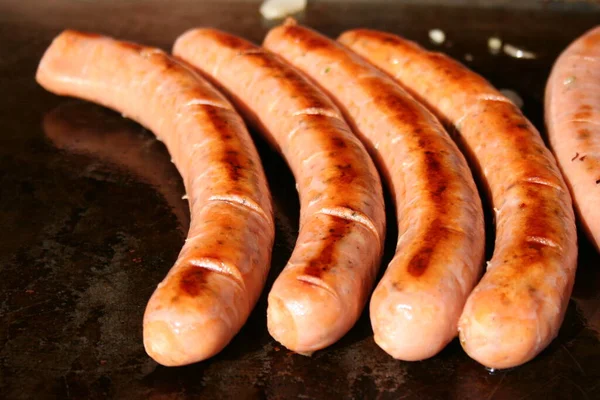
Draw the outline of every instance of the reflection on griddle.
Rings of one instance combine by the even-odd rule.
[[[132,121],[124,119],[120,115],[90,103],[70,102],[57,107],[45,115],[43,121],[43,129],[45,134],[57,148],[70,152],[89,156],[112,168],[116,168],[156,188],[165,199],[177,218],[182,231],[187,232],[189,225],[189,214],[186,202],[182,198],[184,191],[180,176],[170,161],[168,152],[155,136]]]

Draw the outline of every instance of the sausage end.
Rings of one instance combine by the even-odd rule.
[[[439,296],[430,295],[424,292],[410,292],[390,290],[384,285],[380,284],[374,292],[370,306],[370,314],[374,335],[374,339],[378,346],[396,359],[407,361],[419,361],[432,357],[441,351],[457,334],[457,322],[460,310],[451,306],[461,302],[441,301]]]
[[[269,295],[267,314],[267,321],[269,333],[279,342],[287,348],[295,352],[306,355],[326,347],[337,341],[349,328],[355,319],[351,311],[343,309],[336,294],[329,289],[309,277],[305,280],[295,274],[290,274],[286,276],[280,276]]]

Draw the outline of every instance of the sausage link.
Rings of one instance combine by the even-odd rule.
[[[192,71],[160,50],[93,34],[66,30],[55,39],[42,58],[36,76],[38,82],[48,90],[57,94],[78,97],[99,103],[129,116],[154,132],[166,145],[182,177],[189,197],[191,220],[187,239],[173,267],[151,297],[144,316],[144,343],[147,353],[158,362],[168,366],[188,364],[208,358],[220,351],[241,328],[258,298],[265,281],[269,266],[274,234],[272,207],[265,176],[257,153],[242,120],[225,98],[207,82]]]
[[[573,211],[569,193],[552,155],[545,146],[538,131],[523,115],[518,108],[481,77],[443,54],[428,52],[416,44],[391,34],[361,29],[343,33],[338,40],[391,75],[425,104],[453,129],[490,195],[496,218],[496,237],[494,254],[481,281],[469,297],[459,323],[461,345],[470,356],[487,367],[496,368],[513,367],[531,360],[556,337],[564,316],[574,281],[577,255],[577,240]]]
[[[484,250],[483,214],[477,190],[463,155],[435,117],[387,76],[339,44],[309,29],[289,22],[270,31],[264,42],[265,47],[280,55],[307,74],[332,95],[365,145],[372,153],[394,196],[400,234],[395,255],[374,292],[370,306],[371,321],[377,344],[394,357],[405,360],[419,360],[433,356],[456,336],[458,319],[466,299],[481,272]]]
[[[338,109],[324,93],[292,67],[275,55],[238,37],[212,29],[194,29],[182,35],[175,43],[174,54],[195,66],[224,90],[241,111],[284,156],[296,179],[301,203],[300,230],[295,248],[287,265],[276,281],[269,295],[267,315],[269,331],[274,338],[293,351],[305,354],[321,349],[335,342],[351,328],[358,318],[370,293],[381,259],[385,234],[385,215],[381,183],[376,169],[366,150],[347,125]]]
[[[600,176],[600,26],[591,30],[572,43],[558,58],[547,83],[545,101],[545,114],[550,144],[570,189],[581,224],[590,239],[600,252]]]

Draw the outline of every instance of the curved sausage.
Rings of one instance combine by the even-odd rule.
[[[574,204],[584,230],[600,251],[600,79],[600,26],[591,30],[576,40],[560,55],[554,66],[546,87],[545,106],[546,122],[550,144],[572,193]]]
[[[299,235],[291,258],[269,293],[267,315],[269,332],[278,341],[291,350],[305,354],[324,348],[341,338],[356,322],[371,291],[381,259],[385,234],[385,214],[381,183],[376,169],[366,150],[347,125],[338,109],[317,87],[277,56],[238,37],[212,29],[194,29],[182,35],[175,43],[174,54],[195,66],[221,86],[247,118],[261,130],[274,147],[282,153],[295,176],[301,203]]]
[[[55,39],[41,60],[36,78],[43,87],[57,94],[83,98],[122,112],[151,130],[165,143],[183,179],[189,198],[191,219],[188,237],[175,264],[150,298],[144,317],[144,345],[149,355],[161,364],[169,366],[187,364],[205,359],[219,352],[241,328],[258,298],[268,271],[274,236],[274,227],[271,202],[266,181],[258,155],[242,120],[225,98],[209,84],[188,68],[168,56],[161,50],[118,41],[102,36],[66,30]]]
[[[463,155],[435,117],[388,77],[339,44],[311,30],[289,22],[270,31],[264,42],[265,47],[277,53],[306,73],[328,91],[339,104],[360,137],[379,164],[395,199],[400,234],[395,255],[374,292],[370,306],[371,321],[377,344],[394,357],[405,360],[419,360],[433,356],[456,336],[458,319],[464,304],[482,269],[484,250],[483,214],[477,190]]]
[[[496,217],[496,233],[495,250],[484,277],[469,297],[459,323],[461,344],[470,356],[487,367],[508,368],[527,362],[545,348],[557,334],[563,319],[574,281],[577,255],[577,238],[570,196],[552,155],[545,146],[537,130],[522,114],[519,109],[481,77],[443,54],[428,52],[417,45],[391,34],[367,30],[352,30],[341,35],[339,41],[387,72],[419,98],[444,121],[457,132],[458,138],[490,194]]]

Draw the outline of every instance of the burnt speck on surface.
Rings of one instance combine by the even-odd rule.
[[[202,267],[192,266],[188,266],[179,278],[179,286],[182,291],[187,295],[191,297],[198,296],[204,284],[206,283],[208,274],[212,271]]]

